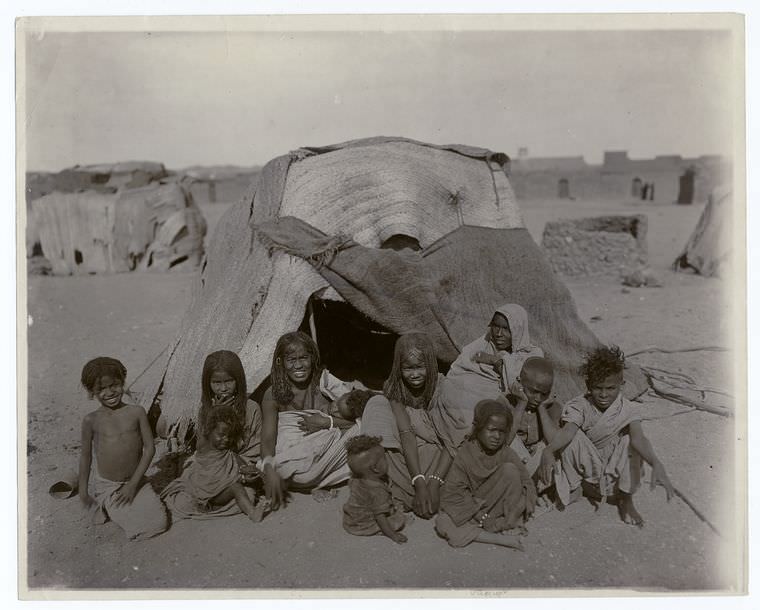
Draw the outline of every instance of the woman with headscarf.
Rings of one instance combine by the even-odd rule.
[[[543,355],[543,350],[531,344],[528,327],[528,315],[524,308],[517,304],[504,304],[494,312],[485,334],[463,348],[460,354],[441,383],[430,412],[431,419],[438,435],[452,455],[464,439],[470,428],[475,405],[482,400],[498,400],[507,405],[506,394],[516,381],[523,364],[530,357]]]

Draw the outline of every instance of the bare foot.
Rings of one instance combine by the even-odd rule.
[[[624,523],[634,525],[642,529],[644,525],[644,520],[643,518],[634,506],[632,494],[621,492],[619,492],[618,509],[619,516]]]
[[[338,494],[338,489],[334,488],[332,489],[315,489],[311,491],[311,495],[314,500],[318,502],[326,502],[331,500],[337,498]]]
[[[518,525],[503,531],[502,534],[513,536],[523,537],[528,535],[528,531],[526,527],[522,525]]]
[[[518,536],[511,535],[507,534],[499,534],[498,537],[502,540],[495,542],[500,546],[502,546],[515,549],[515,550],[524,551],[524,548],[522,542]]]

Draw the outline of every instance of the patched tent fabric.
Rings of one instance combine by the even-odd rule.
[[[98,273],[124,272],[137,269],[162,271],[197,266],[202,256],[206,225],[201,213],[178,183],[152,183],[145,186],[120,190],[114,193],[87,191],[73,193],[53,192],[32,201],[32,212],[43,255],[51,262],[53,274]]]
[[[236,350],[244,364],[249,388],[254,389],[267,377],[277,337],[300,326],[311,296],[331,292],[379,324],[395,332],[426,330],[434,339],[440,361],[450,363],[463,345],[483,334],[495,308],[506,302],[517,302],[529,310],[531,335],[559,367],[557,393],[565,400],[582,389],[576,371],[584,353],[600,343],[579,318],[569,292],[552,273],[545,258],[525,228],[505,171],[507,155],[473,147],[436,146],[398,138],[371,138],[328,147],[301,149],[268,162],[253,193],[228,211],[217,226],[189,311],[177,338],[141,387],[146,403],[163,388],[162,411],[169,422],[194,414],[200,399],[200,374],[204,357],[216,349]],[[421,252],[382,250],[383,243],[400,234],[418,241]],[[644,390],[643,379],[633,368],[630,394]]]
[[[713,190],[694,231],[687,242],[682,252],[676,259],[673,265],[676,270],[683,269],[690,269],[703,276],[723,276],[730,261],[732,249],[732,211],[733,199],[730,187],[724,186]]]

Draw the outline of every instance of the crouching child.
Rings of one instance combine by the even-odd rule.
[[[625,362],[624,355],[617,346],[599,348],[589,355],[581,370],[587,384],[587,392],[566,403],[562,415],[562,426],[541,455],[541,478],[546,482],[550,482],[553,472],[557,495],[564,506],[581,496],[583,482],[604,501],[605,497],[614,497],[622,521],[641,527],[645,522],[633,504],[633,496],[640,482],[642,458],[652,466],[651,486],[661,483],[665,487],[668,501],[672,496],[673,490],[664,466],[655,453],[643,431],[641,422],[632,403],[621,395]]]
[[[536,491],[533,481],[517,454],[505,444],[512,422],[511,412],[501,401],[483,400],[476,405],[472,430],[458,450],[441,491],[440,511],[436,519],[436,530],[451,546],[460,547],[476,542],[498,545],[523,550],[518,536],[527,533],[522,523],[534,512],[536,501]]]
[[[381,438],[364,435],[360,435],[346,441],[345,445],[351,476],[349,484],[350,496],[343,508],[343,528],[352,535],[367,536],[381,533],[397,543],[406,543],[407,537],[401,533],[406,521],[404,514],[392,501],[390,489],[387,479],[388,466],[384,450],[381,445]]]

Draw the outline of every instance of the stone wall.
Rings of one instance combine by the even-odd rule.
[[[647,265],[646,233],[647,229],[647,218],[644,214],[633,216],[607,216],[550,222],[546,224],[543,235],[542,246],[555,273],[568,276],[605,275],[618,275],[630,272]]]

